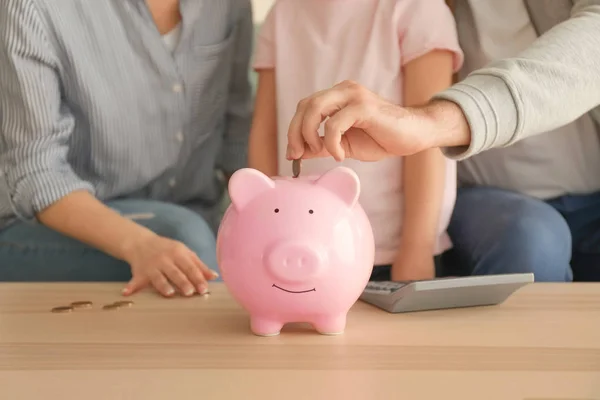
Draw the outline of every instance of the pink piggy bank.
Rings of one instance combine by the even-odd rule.
[[[217,237],[217,257],[223,280],[234,299],[250,313],[250,326],[253,333],[262,336],[278,335],[286,323],[309,322],[321,334],[340,334],[345,330],[347,313],[359,297],[369,280],[374,261],[374,238],[369,220],[359,203],[360,182],[353,170],[343,167],[337,167],[319,177],[279,178],[272,179],[254,169],[242,169],[233,174],[229,183],[229,193],[232,203],[224,215]]]

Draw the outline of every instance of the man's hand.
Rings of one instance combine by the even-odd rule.
[[[470,141],[470,133],[468,124],[461,110],[456,104],[446,101],[437,101],[422,107],[414,108],[404,108],[389,102],[356,83],[345,81],[329,89],[317,93],[300,101],[289,128],[288,135],[287,159],[309,158],[333,156],[338,162],[350,157],[364,161],[376,161],[389,156],[402,156],[415,154],[429,148],[468,145]],[[319,137],[318,130],[322,122],[326,120],[323,137]]]

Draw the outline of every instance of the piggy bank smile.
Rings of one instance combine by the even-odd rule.
[[[357,176],[350,168],[338,167],[314,178],[271,178],[254,169],[240,169],[231,176],[228,187],[231,203],[222,219],[217,237],[217,254],[221,275],[231,294],[250,313],[250,328],[254,334],[264,336],[278,335],[285,323],[308,322],[321,334],[338,334],[344,331],[348,312],[368,282],[374,261],[374,239],[369,220],[358,202],[361,187]]]
[[[307,290],[295,291],[286,289],[282,287],[275,284],[273,284],[272,287],[288,293],[297,294],[301,294],[305,293],[314,292],[316,291],[316,288],[314,288]]]

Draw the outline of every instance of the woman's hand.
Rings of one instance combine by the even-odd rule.
[[[129,295],[151,284],[163,295],[170,296],[176,292],[171,283],[184,295],[191,295],[196,291],[202,293],[207,290],[207,280],[214,279],[219,276],[200,261],[196,255],[182,243],[159,236],[149,229],[126,218],[104,204],[87,191],[76,191],[66,196],[37,215],[39,220],[48,227],[89,245],[118,259],[129,263],[133,277],[123,291],[123,295]]]
[[[352,158],[364,161],[376,161],[389,156],[402,156],[415,154],[424,150],[435,147],[468,145],[470,141],[470,132],[466,119],[458,106],[449,101],[437,101],[422,107],[412,108],[404,108],[389,102],[356,83],[345,81],[329,89],[317,93],[300,101],[289,128],[288,135],[287,159],[309,158],[333,156],[337,161]],[[322,122],[326,120],[323,137],[319,136],[318,130]]]
[[[146,287],[151,284],[159,293],[165,296],[172,296],[176,289],[171,285],[173,284],[182,295],[191,296],[196,292],[203,294],[208,291],[207,281],[217,278],[218,274],[210,269],[199,259],[197,255],[182,243],[171,239],[152,234],[138,239],[128,250],[124,259],[130,264],[133,277],[123,290],[123,295],[130,295]]]

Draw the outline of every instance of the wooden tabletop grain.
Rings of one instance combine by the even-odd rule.
[[[212,284],[210,296],[164,299],[150,291],[133,296],[134,306],[114,311],[101,310],[103,305],[122,299],[119,284],[5,284],[0,284],[0,399],[7,399],[192,399],[499,399],[600,399],[600,284],[534,284],[520,290],[505,303],[497,306],[435,311],[392,315],[359,301],[350,311],[346,333],[339,336],[323,336],[302,324],[285,327],[280,336],[267,338],[254,336],[249,331],[247,313],[231,299],[223,284]],[[84,300],[92,301],[94,307],[64,314],[51,313],[50,308]]]

